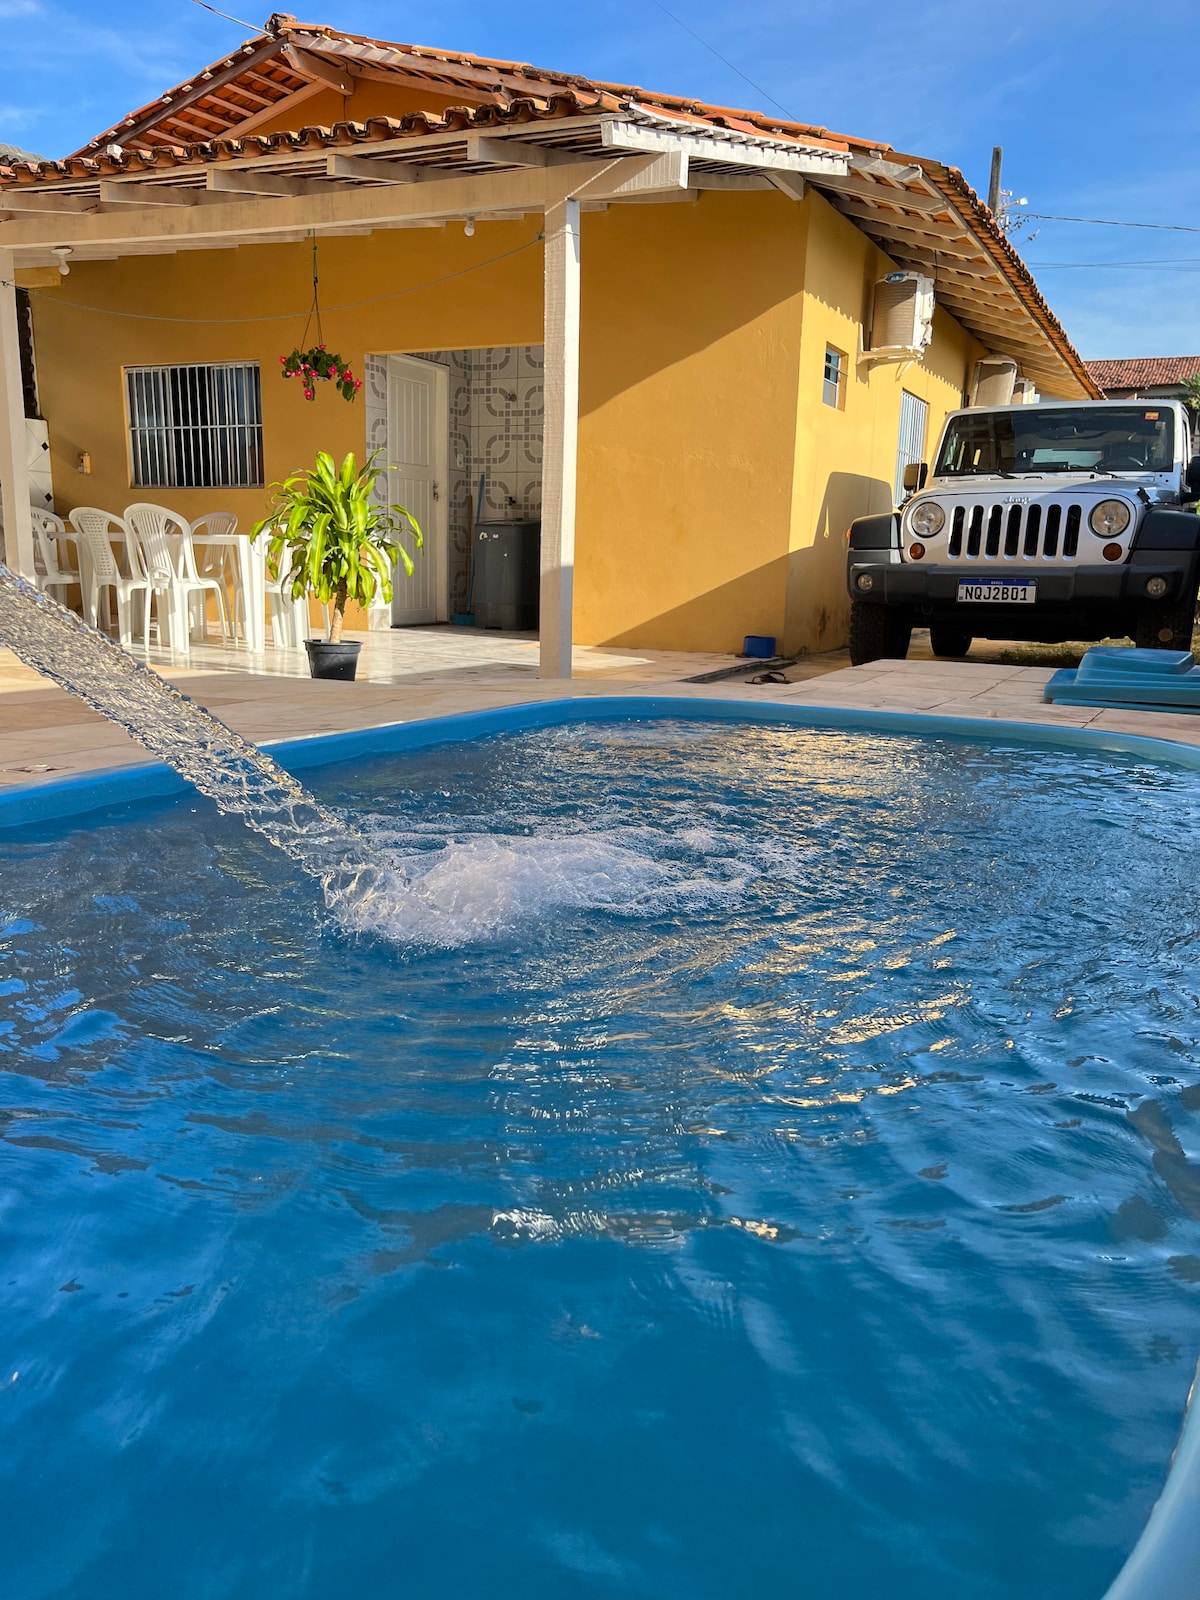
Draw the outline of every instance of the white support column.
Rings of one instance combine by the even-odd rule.
[[[31,578],[35,575],[28,467],[28,455],[19,349],[13,254],[0,249],[0,490],[4,523],[4,560],[9,569]]]
[[[548,207],[545,213],[544,302],[544,428],[542,501],[539,677],[570,678],[572,674],[572,636],[578,406],[580,286],[580,201],[567,198]]]

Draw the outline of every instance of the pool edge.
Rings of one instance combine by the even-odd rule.
[[[1166,738],[1058,724],[828,706],[655,695],[556,698],[265,743],[260,747],[290,772],[474,739],[498,732],[529,730],[568,723],[667,718],[970,739],[1133,755],[1189,770],[1200,770],[1200,748]],[[1196,1600],[1195,1574],[1200,1568],[1200,1378],[1198,1368],[1162,1489],[1137,1542],[1102,1600]],[[152,761],[0,789],[0,832],[89,814],[119,805],[188,792],[193,787],[163,762]]]
[[[525,731],[567,723],[673,717],[682,720],[774,724],[821,729],[1009,741],[1046,747],[1103,751],[1138,756],[1192,770],[1200,770],[1200,747],[1154,736],[1067,725],[939,715],[933,713],[661,695],[605,695],[541,700],[263,743],[260,747],[293,774],[327,765],[465,741],[501,732]],[[82,815],[119,805],[186,792],[191,786],[168,766],[157,760],[0,788],[0,832]]]

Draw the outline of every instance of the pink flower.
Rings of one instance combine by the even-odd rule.
[[[341,373],[341,380],[344,382],[352,382],[352,374],[348,368]]]
[[[306,399],[312,401],[315,396],[315,391],[311,388],[305,388],[303,392]]]
[[[353,385],[355,391],[361,389],[362,385],[362,380],[356,380]]]

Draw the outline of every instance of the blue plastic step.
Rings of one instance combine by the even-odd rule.
[[[1063,669],[1052,675],[1045,688],[1044,699],[1059,704],[1200,712],[1200,670],[1191,652],[1097,647],[1088,651],[1077,669]]]

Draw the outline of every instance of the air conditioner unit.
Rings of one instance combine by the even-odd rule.
[[[973,374],[971,398],[971,405],[977,407],[1003,406],[1013,403],[1017,364],[1013,359],[997,355],[990,355],[977,362]]]
[[[912,357],[920,355],[931,342],[934,306],[934,279],[914,272],[894,272],[875,284],[869,354],[876,357]]]
[[[1026,378],[1017,378],[1014,384],[1013,395],[1013,404],[1030,404],[1037,403],[1039,397],[1034,381]]]

